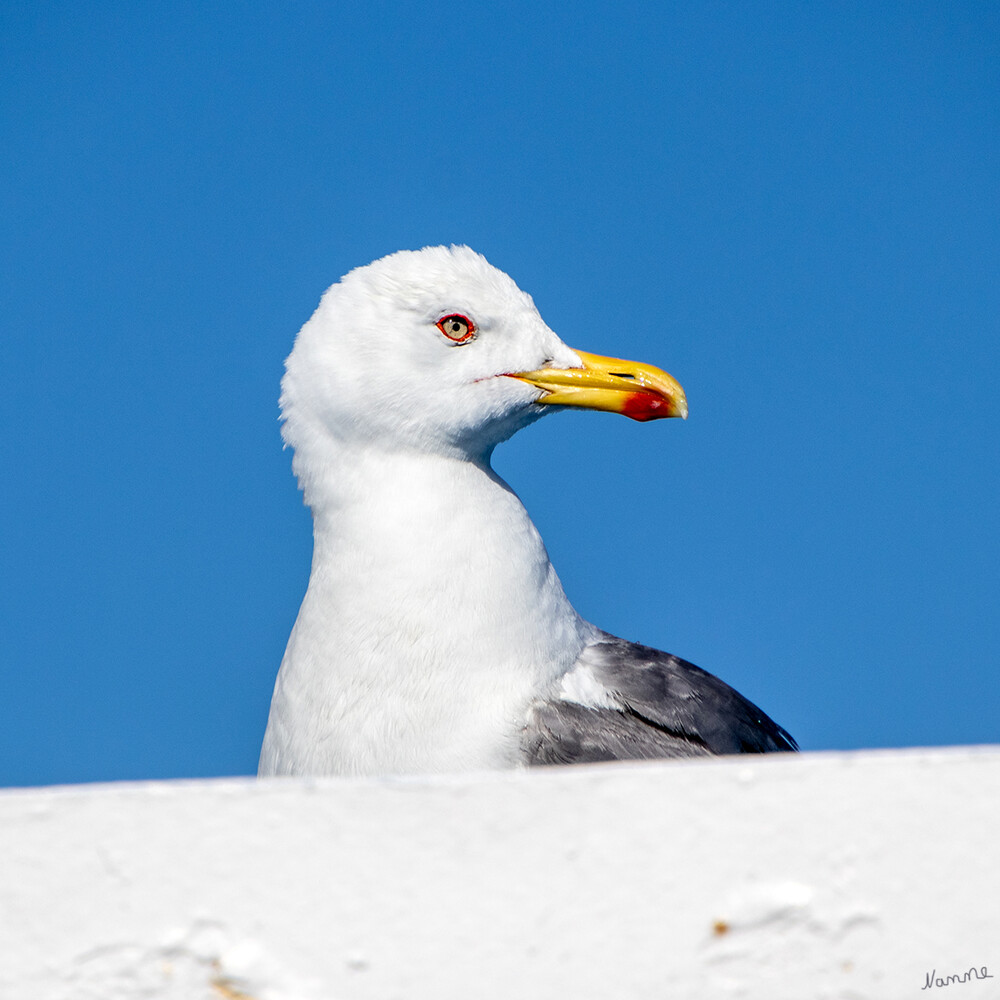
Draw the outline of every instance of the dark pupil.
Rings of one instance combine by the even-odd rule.
[[[452,333],[456,333],[460,332],[461,328],[461,324],[457,321],[452,321]]]

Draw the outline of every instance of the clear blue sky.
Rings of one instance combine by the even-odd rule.
[[[0,9],[3,431],[0,441],[0,785],[252,773],[276,671],[309,574],[311,527],[280,444],[276,400],[283,359],[323,290],[347,270],[393,250],[454,242],[472,245],[531,292],[550,326],[579,349],[652,361],[674,374],[689,392],[691,419],[642,425],[601,413],[552,415],[498,451],[495,465],[525,500],[576,607],[605,629],[680,654],[727,679],[785,725],[807,749],[989,742],[1000,738],[1000,468],[1000,12],[990,3],[503,3],[126,4],[6,3]]]

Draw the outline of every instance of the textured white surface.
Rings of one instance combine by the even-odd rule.
[[[493,998],[811,998],[1000,997],[1000,747],[613,765],[388,781],[275,779],[73,787],[0,793],[0,995],[6,1000],[193,1000],[252,997],[256,1000],[489,1000]],[[973,965],[995,977],[924,989],[927,973],[964,974]]]

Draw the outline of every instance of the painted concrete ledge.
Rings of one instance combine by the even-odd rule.
[[[675,998],[679,1000],[948,997],[981,1000],[1000,996],[1000,746],[617,765],[408,780],[232,780],[54,788],[0,793],[0,996],[7,1000],[234,1000],[442,1000]]]

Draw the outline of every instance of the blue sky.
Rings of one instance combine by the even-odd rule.
[[[548,323],[573,347],[660,364],[688,390],[692,418],[642,425],[602,413],[552,415],[498,450],[495,463],[528,505],[575,605],[602,628],[688,657],[743,690],[812,750],[998,741],[1000,576],[997,386],[1000,382],[1000,16],[994,4],[453,3],[88,5],[38,2],[0,7],[2,130],[0,213],[3,369],[0,510],[0,785],[252,773],[276,671],[309,574],[311,528],[279,439],[276,398],[283,360],[323,290],[350,268],[397,249],[452,242],[472,245],[531,292]]]

